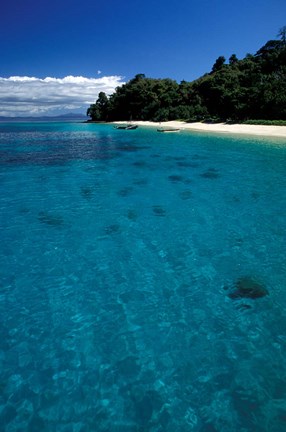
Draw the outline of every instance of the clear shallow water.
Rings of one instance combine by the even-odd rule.
[[[0,426],[4,432],[94,432],[215,432],[280,432],[286,429],[286,294],[285,233],[286,148],[284,140],[254,139],[186,133],[167,135],[143,128],[133,131],[118,131],[107,125],[57,123],[27,124],[0,124],[1,245],[0,338]],[[231,298],[230,291],[240,277],[252,277],[267,288],[269,295],[259,298]]]

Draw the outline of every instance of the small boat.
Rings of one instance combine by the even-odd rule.
[[[126,125],[122,125],[114,126],[115,129],[126,130],[133,130],[138,128],[138,125],[128,124]]]
[[[157,132],[169,133],[172,132],[180,132],[180,129],[178,128],[161,128],[157,129]]]
[[[138,127],[138,125],[127,125],[126,130],[131,130],[139,128]]]

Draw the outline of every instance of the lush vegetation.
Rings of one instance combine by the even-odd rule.
[[[139,74],[123,86],[117,88],[114,94],[107,98],[105,93],[101,92],[96,102],[88,108],[87,114],[94,121],[135,120],[144,120],[163,121],[179,119],[189,121],[226,121],[239,122],[259,119],[259,121],[272,120],[286,120],[286,26],[279,31],[280,39],[269,41],[253,55],[249,54],[244,58],[239,60],[234,53],[227,63],[223,56],[218,57],[209,73],[192,82],[183,81],[179,83],[170,79],[158,79],[148,78],[143,74]]]
[[[282,126],[286,126],[286,120],[247,120],[243,122],[243,124],[247,124],[254,125],[252,124],[259,125],[269,125]]]

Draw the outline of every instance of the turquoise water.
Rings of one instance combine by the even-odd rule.
[[[154,129],[142,128],[132,131],[116,130],[110,125],[60,123],[14,124],[1,123],[0,128],[1,240],[0,345],[0,429],[6,432],[254,432],[283,432],[286,428],[286,265],[285,261],[286,199],[286,141],[209,135],[200,133],[158,134]],[[246,278],[256,284],[259,292],[238,290]]]

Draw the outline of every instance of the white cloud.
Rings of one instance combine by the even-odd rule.
[[[0,78],[0,116],[23,116],[52,115],[66,113],[70,111],[84,113],[90,104],[95,102],[98,96],[99,92],[103,91],[109,95],[113,93],[116,87],[124,84],[122,77],[118,76],[106,76],[95,78],[88,78],[80,76],[68,76],[61,78],[47,77],[43,79],[34,77],[18,76],[12,76],[8,78]]]

